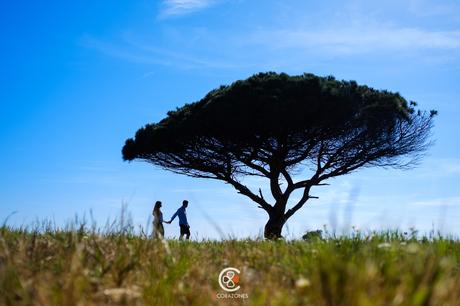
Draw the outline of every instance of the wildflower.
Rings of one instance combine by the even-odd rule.
[[[137,287],[133,286],[133,288],[114,288],[106,289],[103,291],[104,295],[108,296],[114,300],[116,302],[120,302],[124,296],[128,299],[140,298],[138,297],[142,296]]]
[[[379,245],[376,247],[381,248],[390,248],[391,246],[391,244],[386,242],[384,243],[377,244]]]
[[[306,278],[302,277],[300,277],[300,278],[296,280],[295,285],[298,289],[302,289],[310,286],[311,284],[310,280]]]
[[[410,244],[406,246],[408,247],[406,249],[408,253],[412,253],[413,254],[418,252],[419,251],[419,247],[417,243],[410,243]]]

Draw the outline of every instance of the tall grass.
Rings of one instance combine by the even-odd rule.
[[[356,231],[347,236],[326,235],[326,239],[316,236],[307,241],[297,240],[288,241],[236,240],[180,242],[176,240],[153,240],[142,229],[136,230],[128,217],[109,222],[102,229],[79,218],[64,228],[58,228],[51,222],[42,222],[29,227],[12,228],[4,224],[0,229],[0,305],[219,305],[223,304],[270,305],[383,305],[460,305],[460,244],[458,240],[437,235],[421,237],[414,232],[408,234],[396,231],[362,233]],[[240,269],[241,288],[238,293],[247,293],[248,299],[219,298],[217,294],[223,292],[217,281],[219,272],[228,265]]]

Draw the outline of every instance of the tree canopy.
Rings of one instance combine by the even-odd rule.
[[[167,117],[157,123],[148,124],[136,132],[135,137],[126,141],[122,151],[124,160],[143,160],[170,171],[195,177],[218,179],[230,184],[241,193],[249,197],[269,214],[269,220],[265,229],[265,237],[279,237],[285,221],[304,205],[310,197],[310,189],[329,178],[346,174],[362,167],[376,166],[406,168],[415,164],[430,144],[430,132],[435,111],[426,112],[415,109],[417,103],[406,101],[400,94],[359,85],[354,81],[339,81],[332,77],[321,77],[310,74],[295,76],[270,72],[257,74],[245,80],[239,80],[228,86],[222,86],[208,93],[203,99],[168,112]],[[262,176],[268,179],[274,203],[268,203],[260,192],[254,192],[242,184],[239,178],[248,175]],[[311,176],[297,182],[293,181],[292,172],[301,167],[308,167],[311,171]],[[302,199],[287,210],[288,199],[292,192],[298,189],[304,190]],[[287,187],[281,188],[281,181],[287,182]]]

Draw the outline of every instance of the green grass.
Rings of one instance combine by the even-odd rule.
[[[134,235],[132,227],[114,227],[109,231],[72,227],[62,230],[55,229],[48,224],[34,229],[11,228],[7,226],[0,227],[0,305],[241,305],[383,305],[460,305],[460,242],[455,239],[439,237],[421,238],[396,231],[364,234],[357,232],[347,237],[328,237],[324,240],[315,238],[310,241],[287,241],[237,240],[188,242],[153,240],[142,234]],[[217,280],[220,270],[229,266],[240,269],[241,288],[237,293],[248,293],[248,299],[217,299],[217,293],[222,293]]]

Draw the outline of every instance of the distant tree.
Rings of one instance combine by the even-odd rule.
[[[295,76],[270,72],[257,74],[245,80],[239,80],[228,86],[223,86],[210,92],[201,100],[171,111],[159,123],[149,124],[138,130],[134,138],[126,141],[122,151],[124,161],[142,160],[167,170],[192,177],[217,179],[232,185],[238,192],[248,197],[269,214],[263,235],[271,240],[281,237],[283,224],[311,198],[317,198],[310,194],[312,187],[322,185],[328,179],[350,173],[360,168],[373,166],[382,167],[409,168],[416,163],[430,144],[429,136],[435,111],[427,112],[415,110],[416,102],[408,103],[400,94],[359,85],[354,81],[338,81],[333,77],[320,77],[310,74]],[[266,178],[270,188],[272,199],[265,199],[261,190],[255,191],[245,186],[240,178],[245,176],[258,176]],[[289,199],[293,192],[300,189],[302,193],[300,200],[290,203]],[[293,174],[298,173],[309,173],[296,182]]]

